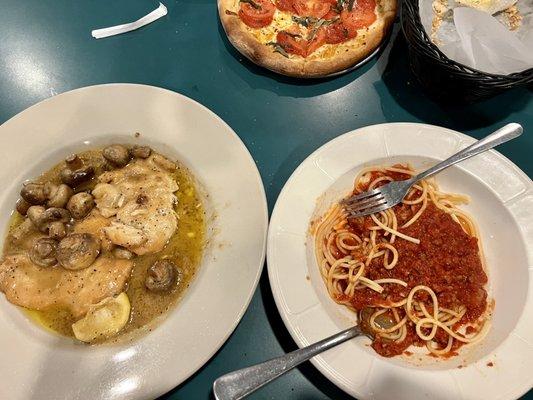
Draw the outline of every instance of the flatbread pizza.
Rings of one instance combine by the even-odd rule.
[[[218,0],[219,15],[223,26],[230,41],[239,51],[253,62],[278,73],[298,77],[317,77],[326,76],[347,69],[365,58],[375,50],[385,37],[393,22],[397,6],[396,0]]]

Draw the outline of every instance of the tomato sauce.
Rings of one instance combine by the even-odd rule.
[[[348,300],[355,309],[360,310],[366,307],[385,305],[405,299],[414,287],[420,285],[428,286],[435,292],[440,307],[455,309],[461,306],[466,307],[466,312],[455,328],[467,323],[474,323],[487,309],[487,293],[484,288],[487,282],[487,276],[483,269],[477,239],[466,233],[459,224],[452,219],[450,215],[436,207],[432,202],[428,201],[427,208],[415,223],[404,229],[399,229],[400,232],[420,240],[420,244],[416,244],[397,237],[394,244],[399,256],[397,265],[391,270],[384,268],[382,257],[374,259],[365,270],[365,276],[370,279],[391,278],[399,279],[407,283],[407,287],[395,284],[384,284],[384,291],[380,293],[368,288],[357,290],[353,297],[340,299]],[[407,338],[399,344],[377,337],[373,344],[374,349],[381,355],[388,357],[400,354],[411,345],[421,346],[425,344],[416,335],[414,324],[407,322]],[[348,219],[348,229],[361,237],[369,237],[368,227],[375,225],[371,217]],[[410,219],[417,210],[412,211],[409,205],[398,205],[393,208],[398,219],[398,227]],[[439,327],[434,341],[438,343],[440,348],[446,347],[449,335]],[[432,312],[430,295],[423,291],[415,293],[415,300],[424,301],[428,312]],[[386,174],[396,180],[406,180],[410,175],[391,172]],[[461,346],[461,342],[454,340],[452,352]],[[381,242],[383,231],[378,231],[376,242]],[[405,314],[403,308],[398,308],[401,319]],[[379,177],[382,173],[373,173],[371,180]],[[469,327],[467,333],[471,333],[476,330]],[[365,191],[367,186],[358,188]]]

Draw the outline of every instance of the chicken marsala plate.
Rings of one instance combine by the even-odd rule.
[[[74,154],[34,179],[23,184],[10,225],[3,252],[3,260],[0,264],[0,289],[10,302],[21,307],[38,323],[51,331],[89,343],[103,342],[146,326],[161,318],[176,302],[194,276],[201,259],[205,235],[205,212],[192,176],[184,166],[172,161],[148,147],[114,144],[101,149],[89,150]]]
[[[236,327],[250,301],[257,284],[264,261],[267,221],[267,205],[262,181],[251,155],[232,129],[207,108],[175,92],[143,85],[111,84],[84,88],[54,96],[20,113],[0,126],[0,148],[6,149],[0,158],[0,224],[3,252],[0,256],[0,345],[0,377],[10,385],[0,385],[0,399],[137,399],[156,398],[187,379],[213,356]]]

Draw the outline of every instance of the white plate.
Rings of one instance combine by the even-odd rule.
[[[0,127],[0,147],[3,151],[0,160],[0,226],[4,235],[7,222],[23,180],[34,176],[61,160],[71,152],[112,142],[147,143],[164,154],[178,158],[188,166],[208,195],[207,208],[215,215],[208,227],[212,239],[197,276],[181,301],[158,328],[136,341],[126,344],[89,347],[45,332],[30,321],[17,309],[0,296],[0,399],[130,399],[155,398],[179,384],[200,368],[221,346],[234,329],[245,311],[257,284],[264,261],[267,221],[266,198],[258,170],[246,148],[229,126],[205,107],[181,95],[163,89],[142,85],[112,84],[84,88],[59,95],[37,104],[14,117]],[[142,134],[137,140],[133,135],[136,131]]]
[[[533,384],[533,302],[531,291],[533,285],[533,188],[531,180],[507,159],[494,150],[466,161],[439,174],[437,181],[444,190],[460,192],[471,196],[473,202],[465,208],[473,214],[480,227],[490,280],[489,295],[496,300],[491,331],[481,344],[464,349],[457,357],[444,361],[418,355],[409,357],[387,359],[379,356],[368,346],[369,340],[365,338],[355,339],[314,358],[312,362],[325,376],[346,392],[361,400],[368,399],[398,400],[409,399],[514,399],[525,393]],[[416,168],[424,168],[445,158],[474,141],[471,137],[443,128],[419,124],[398,123],[370,126],[342,135],[323,146],[306,159],[293,174],[279,196],[271,218],[267,252],[269,278],[279,312],[292,336],[300,348],[348,327],[354,322],[354,315],[330,299],[320,277],[308,234],[309,221],[350,191],[355,173],[364,166],[382,163],[409,162]]]

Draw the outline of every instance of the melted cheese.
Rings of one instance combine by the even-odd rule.
[[[301,32],[302,37],[307,37],[309,33],[309,29],[295,23],[292,19],[292,14],[276,9],[272,22],[269,26],[257,29],[249,27],[243,23],[243,27],[261,43],[266,45],[267,43],[276,41],[276,37],[278,32],[287,30],[297,24]],[[342,43],[333,45],[329,44],[324,44],[307,57],[307,59],[325,59],[334,57],[338,54],[345,52],[349,48],[361,46],[365,41],[368,28],[364,28],[359,30],[356,38],[346,41]],[[233,11],[238,13],[240,6],[240,0],[235,0]],[[380,4],[376,9],[376,13],[378,17],[382,10]],[[290,54],[289,57],[301,57]]]
[[[288,29],[295,24],[292,20],[291,14],[277,10],[276,10],[273,18],[273,22],[269,26],[258,29],[247,27],[247,30],[260,42],[264,44],[276,41],[276,36],[279,31],[287,30]],[[307,29],[303,28],[302,33],[306,30]]]

